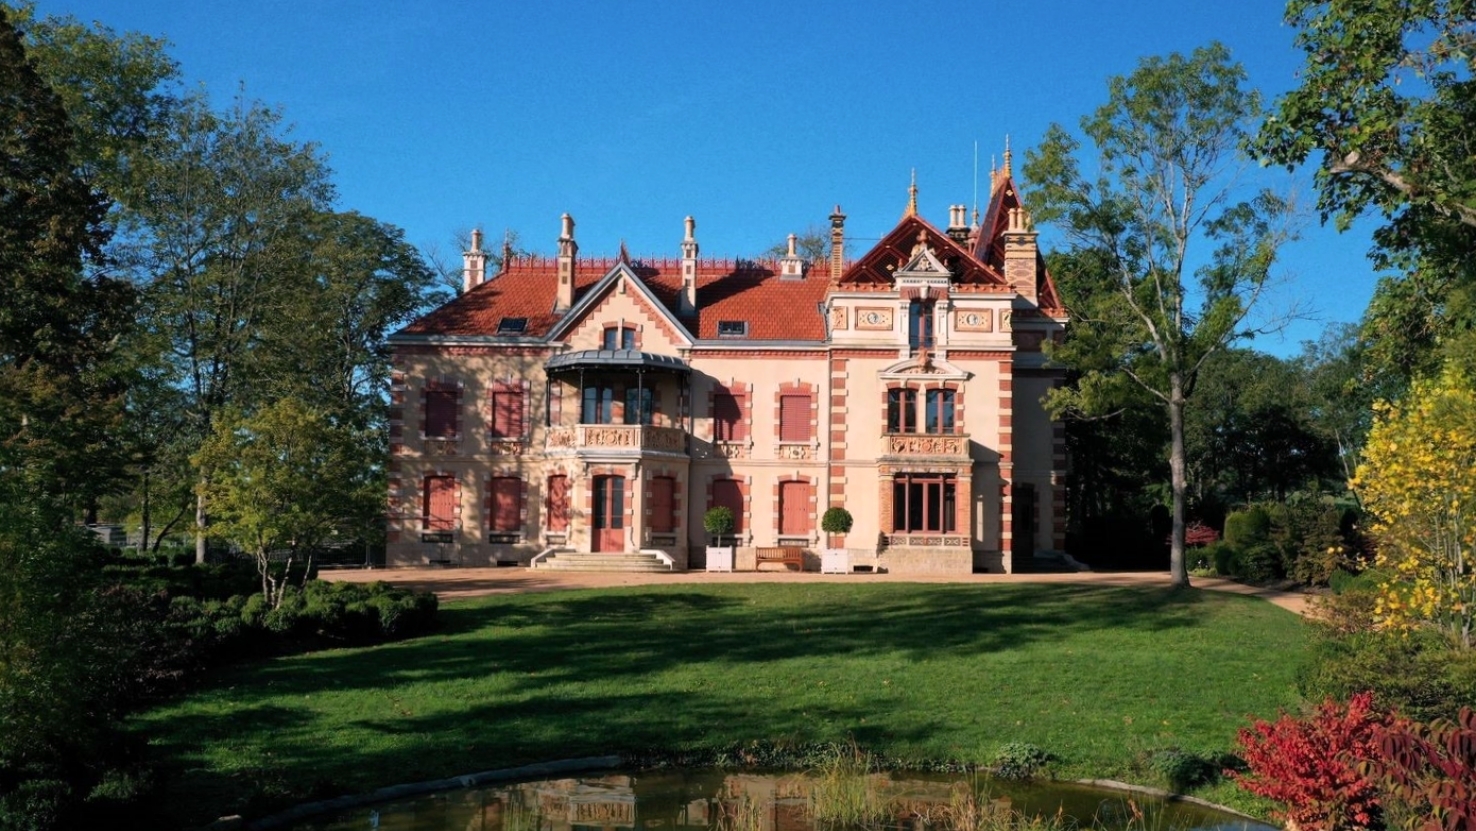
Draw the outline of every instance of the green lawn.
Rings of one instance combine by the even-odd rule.
[[[1140,752],[1153,749],[1228,750],[1248,714],[1266,715],[1295,704],[1294,673],[1306,646],[1300,619],[1261,600],[1211,592],[1059,585],[854,584],[692,585],[505,596],[445,605],[440,635],[375,648],[323,652],[237,668],[189,697],[133,720],[173,769],[167,800],[180,819],[197,820],[243,810],[254,812],[308,798],[544,760],[658,749],[698,750],[758,739],[802,743],[852,740],[878,754],[894,758],[988,761],[1005,741],[1030,742],[1057,754],[1056,776],[1144,779],[1131,763]]]

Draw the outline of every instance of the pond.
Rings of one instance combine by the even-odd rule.
[[[552,779],[449,792],[357,809],[352,812],[296,826],[297,831],[662,831],[964,831],[1100,829],[1104,831],[1232,831],[1275,831],[1272,827],[1190,803],[1163,801],[1137,794],[1075,785],[989,781],[966,775],[843,772],[768,774],[708,770],[619,773]]]

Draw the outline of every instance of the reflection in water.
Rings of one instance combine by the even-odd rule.
[[[1109,831],[1232,831],[1275,831],[1269,826],[1188,804],[1159,802],[1115,792],[1072,785],[1007,783],[938,775],[873,773],[858,775],[854,789],[865,797],[869,818],[857,823],[823,819],[835,815],[821,776],[710,771],[661,771],[548,780],[446,793],[368,808],[298,827],[299,831],[604,831],[651,829],[658,831],[948,831],[1063,831],[1076,828]]]

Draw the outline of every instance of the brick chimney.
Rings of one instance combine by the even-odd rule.
[[[681,271],[681,289],[678,301],[678,315],[694,315],[697,310],[697,268],[699,247],[695,237],[695,219],[691,216],[687,216],[684,221],[685,235],[681,245],[682,258]]]
[[[557,263],[558,281],[555,305],[555,312],[567,311],[573,304],[575,272],[578,246],[574,238],[574,219],[566,212],[561,218],[562,223],[561,234],[558,240],[558,250]]]
[[[842,275],[844,263],[844,222],[846,217],[841,211],[840,205],[836,205],[834,212],[830,215],[831,229],[830,276],[831,282],[837,282]]]
[[[1033,302],[1037,299],[1037,283],[1038,235],[1031,225],[1029,213],[1024,208],[1017,207],[1007,210],[1007,226],[1004,232],[1004,275],[1011,288],[1022,297]]]
[[[487,255],[482,249],[482,233],[480,229],[472,229],[469,249],[463,253],[464,268],[463,273],[463,293],[468,292],[485,281],[485,274]]]
[[[966,245],[971,231],[967,221],[967,207],[963,205],[951,205],[949,209],[950,217],[950,222],[946,232],[950,238],[961,245]]]

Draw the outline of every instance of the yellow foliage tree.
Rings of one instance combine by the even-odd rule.
[[[1376,404],[1375,421],[1353,484],[1375,521],[1372,529],[1379,542],[1378,564],[1389,576],[1381,590],[1375,614],[1384,626],[1405,630],[1431,622],[1446,629],[1462,649],[1473,647],[1473,624],[1476,620],[1476,529],[1476,384],[1464,373],[1449,369],[1439,377],[1415,383],[1402,402]]]

